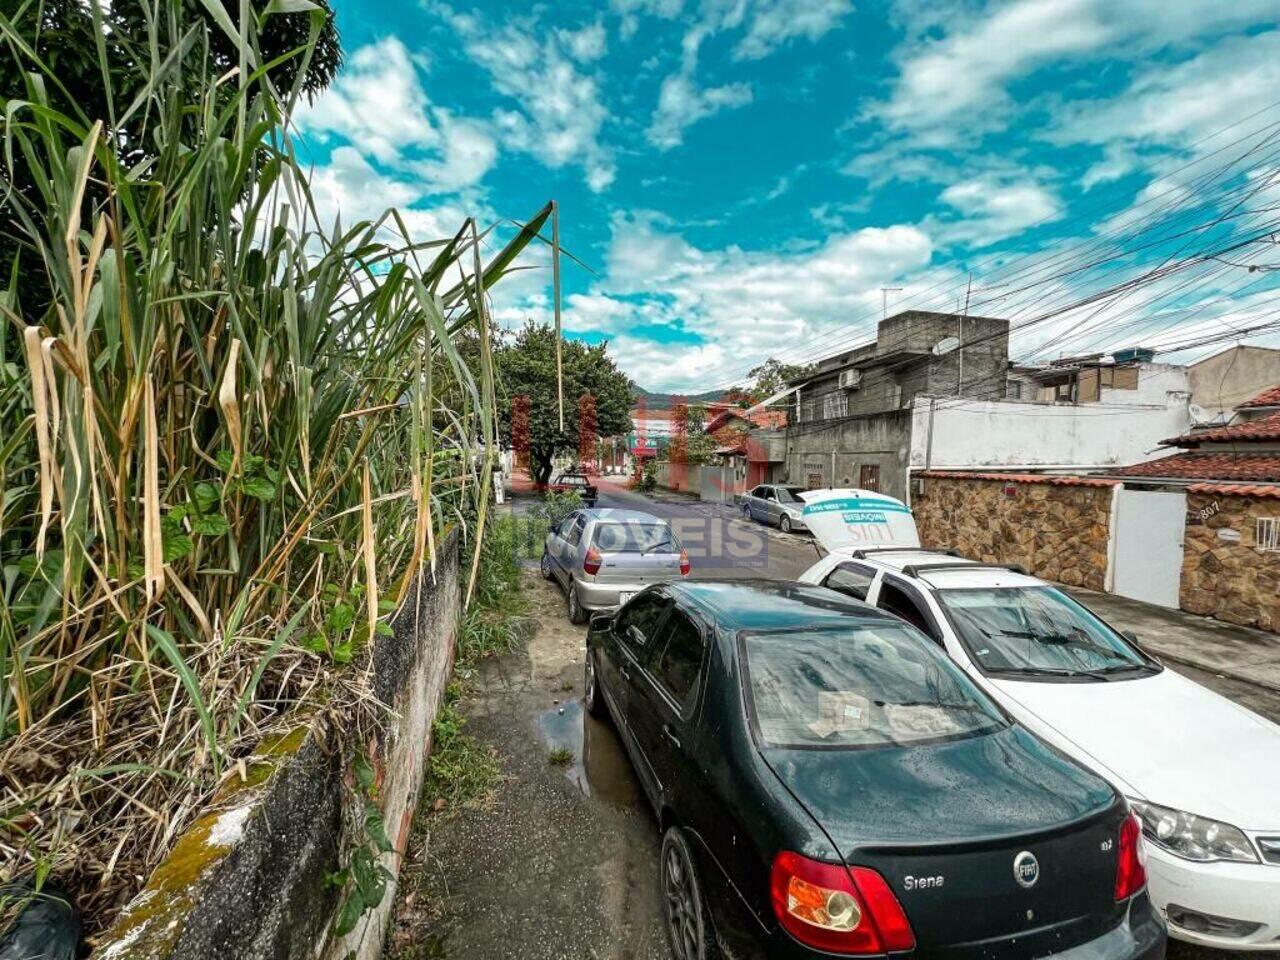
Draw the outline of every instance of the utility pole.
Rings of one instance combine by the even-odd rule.
[[[887,305],[888,295],[893,292],[902,292],[903,287],[881,287],[882,297],[882,320],[887,319]]]
[[[565,429],[564,420],[563,370],[562,363],[560,252],[558,201],[552,200],[552,260],[555,336],[555,350],[557,389],[557,402],[559,429],[562,433]]]
[[[971,296],[973,273],[969,270],[964,306],[959,322],[958,369],[957,396],[962,396],[963,372],[964,332],[964,320],[967,316]]]

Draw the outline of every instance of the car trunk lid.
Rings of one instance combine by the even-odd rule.
[[[833,488],[805,491],[798,494],[804,502],[801,517],[806,526],[828,552],[864,548],[895,546],[916,548],[920,546],[918,531],[909,507],[897,499],[870,490]]]
[[[680,547],[667,524],[646,522],[609,522],[597,525],[593,538],[593,547],[599,554],[600,566],[595,578],[596,582],[634,585],[638,587],[651,583],[668,581],[680,576]]]
[[[921,949],[938,956],[1027,956],[1066,948],[1093,938],[1113,926],[1122,908],[1113,903],[1119,827],[1125,814],[1122,802],[1104,781],[1078,767],[1015,726],[996,733],[952,741],[899,748],[839,749],[767,749],[763,752],[774,771],[823,828],[847,863],[878,869],[902,904]],[[1036,860],[1035,881],[1028,884],[1029,856]],[[1023,883],[1019,883],[1015,863],[1022,865]]]

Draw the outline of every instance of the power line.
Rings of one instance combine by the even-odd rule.
[[[1000,268],[998,275],[1007,273],[1014,264],[1032,262],[1010,276],[1029,275],[1036,280],[1023,289],[1071,275],[1143,251],[1143,246],[1135,250],[1123,249],[1109,257],[1085,263],[1087,255],[1111,239],[1122,238],[1147,222],[1166,218],[1167,211],[1181,208],[1196,209],[1208,202],[1191,190],[1193,203],[1187,204],[1188,187],[1179,183],[1130,207],[1128,212],[1141,209],[1171,195],[1173,199],[1161,205],[1142,218],[1128,220],[1094,238],[1083,241],[1066,250],[1045,257],[1042,252],[1022,256]],[[1201,164],[1243,142],[1271,132],[1239,156],[1200,175],[1191,186],[1201,186],[1222,178],[1228,172],[1260,150],[1273,139],[1280,121],[1275,121],[1250,132],[1153,180],[1149,185],[1172,179],[1178,173]],[[1280,100],[1195,142],[1192,146],[1205,142],[1279,105]],[[829,355],[855,336],[825,342],[820,355]],[[946,278],[907,298],[907,304],[918,300],[946,282]],[[1148,245],[1157,245],[1179,237],[1177,233],[1159,236]],[[795,362],[795,351],[785,351],[774,358]],[[1042,272],[1055,266],[1060,268],[1058,273],[1044,276]],[[1205,229],[1203,223],[1191,231],[1185,231],[1182,236]],[[986,258],[987,263],[999,258],[1001,254],[995,253]],[[1010,294],[1002,294],[997,300],[1006,300]],[[980,309],[991,300],[975,305]],[[1068,258],[1069,253],[1074,256],[1075,264]],[[740,383],[741,379],[726,383]]]

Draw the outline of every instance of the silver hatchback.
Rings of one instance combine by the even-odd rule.
[[[541,563],[543,577],[557,580],[567,593],[569,619],[574,623],[583,623],[592,612],[616,608],[649,584],[677,579],[689,574],[689,557],[666,520],[641,511],[601,508],[575,511],[547,532]]]

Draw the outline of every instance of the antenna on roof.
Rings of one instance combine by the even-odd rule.
[[[894,292],[901,292],[905,288],[899,287],[881,287],[882,297],[882,320],[887,319],[887,302],[889,293]]]

